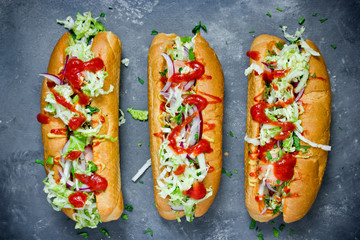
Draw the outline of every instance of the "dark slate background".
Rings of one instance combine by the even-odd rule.
[[[129,218],[99,225],[108,230],[111,239],[256,239],[257,232],[248,228],[251,221],[244,204],[244,176],[243,161],[247,90],[247,79],[243,73],[248,64],[248,59],[245,54],[249,48],[254,37],[264,33],[282,36],[279,25],[287,25],[290,33],[294,33],[302,16],[306,19],[304,25],[307,29],[303,35],[316,43],[326,60],[332,87],[332,110],[331,143],[332,147],[322,185],[317,198],[309,213],[300,221],[285,226],[278,239],[360,239],[359,176],[360,162],[358,155],[359,139],[359,65],[360,2],[328,0],[308,1],[175,1],[144,0],[68,1],[20,1],[0,0],[0,90],[0,183],[0,203],[2,207],[0,214],[0,239],[82,239],[77,233],[87,231],[90,239],[107,239],[98,229],[74,230],[74,223],[63,214],[52,210],[42,189],[45,173],[42,167],[34,163],[34,158],[42,158],[43,150],[39,124],[36,120],[39,108],[42,79],[37,74],[46,71],[49,57],[53,48],[65,29],[56,23],[56,19],[65,19],[67,15],[75,16],[77,12],[92,11],[94,16],[99,16],[103,11],[106,15],[105,27],[119,36],[123,45],[122,57],[130,58],[130,65],[121,69],[120,107],[124,110],[129,107],[137,109],[147,109],[147,53],[152,40],[151,31],[192,35],[191,30],[200,20],[208,27],[208,33],[202,33],[217,53],[223,68],[225,79],[223,150],[230,154],[223,158],[223,165],[226,170],[234,173],[232,177],[222,176],[220,189],[214,202],[207,214],[191,223],[164,220],[158,214],[154,206],[151,168],[141,178],[144,184],[131,182],[131,178],[149,157],[149,139],[147,122],[134,121],[126,112],[127,123],[120,128],[122,182],[124,202],[134,206],[133,212],[125,211]],[[265,239],[273,239],[273,227],[278,228],[282,221],[280,217],[272,223],[257,223]],[[153,238],[143,233],[148,227],[153,230]],[[137,81],[137,76],[145,80],[144,86]],[[325,23],[319,23],[322,18],[329,18]],[[229,136],[229,131],[234,132],[234,137]],[[279,12],[276,7],[282,8],[284,12]],[[330,45],[336,45],[336,51]],[[294,233],[289,235],[290,228]]]

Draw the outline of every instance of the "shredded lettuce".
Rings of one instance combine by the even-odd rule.
[[[83,81],[84,79],[86,83],[81,89],[83,92],[92,97],[97,97],[100,95],[105,95],[113,91],[114,87],[113,85],[110,85],[109,90],[105,91],[102,89],[104,85],[104,81],[108,74],[106,71],[102,70],[95,73],[89,72],[87,71],[83,72],[83,77],[84,75]]]
[[[129,108],[127,110],[131,115],[134,119],[144,121],[148,120],[148,111],[146,110],[137,110],[133,109],[133,107]]]
[[[281,127],[273,126],[270,127],[272,128],[266,128],[262,127],[260,131],[260,144],[261,146],[265,145],[265,144],[270,142],[271,138],[274,138],[277,134],[281,132]]]
[[[97,22],[97,18],[92,18],[91,16],[91,12],[86,12],[82,15],[79,13],[77,14],[77,18],[75,22],[70,15],[65,20],[61,21],[62,20],[57,20],[58,23],[64,25],[64,27],[72,31],[75,35],[75,39],[77,40],[81,40],[87,43],[90,37],[94,36],[100,31],[106,31],[102,23]]]
[[[70,45],[67,47],[65,51],[66,55],[69,55],[69,57],[76,57],[81,60],[84,61],[88,61],[94,58],[94,54],[91,50],[91,45],[89,45],[85,42],[79,40],[75,40],[71,39],[70,41]]]
[[[85,147],[87,143],[87,138],[84,136],[80,134],[77,134],[70,136],[70,143],[67,149],[67,152],[76,151],[81,151],[81,152],[85,151]]]
[[[196,60],[194,59],[189,59],[194,57],[192,56],[191,58],[191,52],[193,52],[195,47],[194,42],[195,36],[194,38],[188,37],[183,38],[177,37],[175,39],[175,45],[173,49],[169,49],[167,50],[167,54],[174,60],[179,60],[183,61]],[[187,51],[185,49],[186,47]]]

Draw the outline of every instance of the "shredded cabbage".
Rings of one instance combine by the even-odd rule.
[[[254,63],[253,62],[250,66],[250,67],[247,68],[244,73],[245,75],[246,76],[250,74],[254,69],[259,75],[263,73],[263,69],[258,65]]]
[[[70,45],[67,47],[65,51],[66,55],[69,55],[69,57],[76,57],[81,60],[84,61],[88,61],[95,57],[93,52],[91,52],[91,45],[89,45],[85,42],[79,40],[75,40],[71,39],[70,41]]]
[[[83,72],[84,79],[86,83],[81,89],[83,92],[92,97],[97,97],[100,95],[105,95],[113,91],[114,87],[112,84],[107,92],[102,89],[103,87],[105,78],[109,75],[107,72],[103,70],[97,71],[99,72],[94,73],[86,71]]]
[[[145,121],[148,119],[148,111],[146,110],[137,110],[133,109],[133,107],[129,108],[127,110],[131,115],[134,119],[138,120]]]

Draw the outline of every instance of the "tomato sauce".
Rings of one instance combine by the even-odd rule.
[[[42,124],[46,124],[50,123],[51,119],[47,116],[45,114],[39,113],[37,116],[38,123],[39,122]]]
[[[107,180],[103,177],[95,173],[90,176],[88,176],[84,174],[79,174],[75,173],[75,177],[81,182],[89,186],[92,191],[105,191],[108,185],[108,184]]]
[[[219,97],[214,96],[210,94],[208,94],[204,92],[198,90],[198,92],[215,100],[213,101],[208,101],[209,104],[221,103],[222,101],[223,100]]]
[[[193,199],[198,200],[199,200],[205,197],[206,195],[206,189],[202,182],[195,182],[192,187],[188,190],[184,190],[183,193],[184,195],[188,196]]]
[[[78,117],[72,117],[70,120],[68,125],[70,129],[75,130],[77,130],[86,120],[86,118],[82,115]]]
[[[296,164],[296,159],[294,155],[298,153],[295,152],[292,154],[287,153],[283,154],[283,155],[281,159],[273,164],[274,168],[274,176],[278,179],[283,181],[287,181],[292,179],[294,174],[294,168]]]
[[[80,151],[72,151],[66,155],[65,159],[68,160],[74,160],[80,157],[80,156],[82,152]]]
[[[215,128],[216,125],[211,123],[205,122],[203,124],[203,132],[209,131]]]
[[[205,71],[204,65],[197,61],[192,61],[184,63],[193,70],[191,72],[184,74],[178,73],[174,73],[168,80],[168,81],[176,83],[186,82],[190,82],[189,81],[201,78]]]
[[[259,61],[260,57],[260,53],[257,51],[247,51],[246,55],[252,59],[256,61]]]
[[[201,96],[196,94],[191,94],[193,95],[189,95],[184,99],[183,103],[185,104],[194,105],[197,107],[198,111],[201,111],[205,109],[208,104],[208,102],[205,98]]]
[[[58,129],[51,129],[50,133],[57,135],[66,135],[67,133],[67,129],[65,128],[62,128]]]
[[[174,171],[173,171],[175,175],[179,175],[183,173],[184,173],[185,170],[187,165],[185,164],[181,164],[183,165],[179,165],[177,169]]]
[[[86,194],[82,192],[74,192],[76,193],[72,193],[68,198],[69,202],[76,208],[80,208],[84,206],[86,202],[87,198],[87,194]]]

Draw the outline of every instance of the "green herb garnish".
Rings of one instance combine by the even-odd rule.
[[[271,18],[272,17],[270,13],[268,12],[265,14]]]
[[[281,8],[277,7],[276,9],[281,12],[283,11]]]
[[[255,33],[255,31],[251,31],[248,33]]]
[[[257,234],[257,238],[260,240],[264,240],[263,235],[264,234],[259,234],[258,236]]]
[[[268,151],[267,150],[266,154],[269,161],[272,161],[272,157],[270,152]]]
[[[312,76],[312,78],[316,78],[316,74],[315,72]]]
[[[153,237],[153,232],[149,227],[148,229],[144,231],[144,235],[145,234],[148,232],[150,232],[151,237]]]
[[[142,146],[142,142],[140,142],[139,141],[138,146]]]
[[[334,49],[338,48],[334,45],[332,45],[330,46]]]
[[[282,231],[285,227],[284,223],[283,225],[282,223],[279,227],[279,230]]]
[[[238,173],[238,172],[235,168],[234,171],[237,175]]]
[[[318,13],[315,13],[311,15],[315,17],[316,16],[317,16]]]
[[[282,43],[279,41],[276,45],[278,49],[282,50],[284,47],[283,43]]]
[[[199,21],[199,24],[195,26],[192,30],[193,34],[197,34],[197,32],[199,32],[201,28],[206,32],[207,32],[207,30],[206,26],[201,24],[201,21]]]
[[[49,156],[46,161],[46,165],[47,164],[53,165],[54,164],[53,157]]]
[[[144,84],[144,81],[139,77],[138,76],[138,81],[142,84]]]
[[[229,133],[231,137],[234,137],[234,135],[231,130]]]
[[[83,236],[84,238],[88,238],[88,233],[84,232],[80,233],[78,233],[79,236]]]
[[[91,112],[89,114],[91,115],[95,113],[100,111],[101,110],[95,107],[93,107],[89,105],[85,107],[87,108],[85,109],[87,109]]]
[[[158,31],[154,30],[153,29],[151,35],[157,35],[158,33]]]
[[[193,50],[194,52],[193,48],[190,48],[189,51],[189,60],[194,61],[195,61],[195,56]]]
[[[294,231],[293,229],[290,229],[289,235],[292,235]]]
[[[254,229],[256,224],[256,222],[253,218],[252,220],[249,228],[252,229]]]
[[[165,69],[164,72],[159,72],[161,76],[164,76],[162,77],[166,76],[166,75],[168,71],[168,69]]]
[[[299,21],[299,24],[302,25],[304,23],[305,19],[303,16]]]
[[[122,219],[127,220],[128,220],[128,216],[125,214],[124,213],[121,217]]]
[[[180,67],[179,69],[179,73],[181,73],[183,69]]]
[[[320,22],[323,23],[329,19],[325,18],[324,19],[320,19]]]
[[[88,166],[91,172],[94,172],[98,170],[97,166],[91,161],[89,161],[88,164]]]
[[[100,16],[101,17],[105,17],[105,13],[101,13]]]
[[[126,204],[124,208],[129,211],[132,211],[133,210],[133,206],[128,204]]]
[[[144,182],[143,181],[139,181],[140,184],[144,184]]]
[[[279,236],[279,232],[274,226],[273,229],[273,233],[274,237],[278,238]]]
[[[199,138],[199,133],[197,131],[195,135],[195,140],[198,140]]]
[[[339,127],[339,130],[343,130],[343,128]]]
[[[79,96],[77,95],[75,95],[72,100],[73,104],[74,104],[79,100]]]
[[[35,158],[35,163],[39,164],[44,165],[44,162],[42,160],[36,159]]]
[[[108,231],[102,228],[100,228],[99,231],[102,232],[105,236],[109,236],[109,235]]]
[[[228,173],[223,167],[222,169],[222,173],[226,174],[230,179],[232,175],[233,175],[230,170]]]

